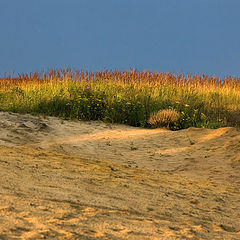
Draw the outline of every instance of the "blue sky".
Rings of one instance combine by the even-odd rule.
[[[132,68],[139,70],[145,70],[180,73],[205,73],[211,75],[215,74],[221,77],[228,75],[240,77],[240,21],[239,14],[240,0],[0,0],[0,75],[15,73],[25,73],[39,71],[45,71],[52,68],[57,68],[69,67],[73,69],[87,69],[91,71],[108,70],[128,70]]]

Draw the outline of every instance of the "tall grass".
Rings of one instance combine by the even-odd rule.
[[[176,130],[190,127],[215,128],[227,126],[233,126],[240,127],[240,79],[228,77],[222,80],[217,77],[210,77],[206,75],[177,75],[169,73],[161,73],[145,71],[139,72],[135,70],[127,71],[106,71],[91,73],[87,71],[78,71],[74,72],[69,69],[65,69],[57,71],[53,70],[46,73],[37,73],[20,75],[16,78],[10,77],[0,79],[0,110],[23,113],[40,114],[70,118],[76,118],[84,120],[101,120],[109,122],[124,123],[134,126],[149,127],[156,127],[148,122],[151,115],[162,110],[172,109],[179,114],[179,118],[171,124],[171,129]],[[162,126],[159,123],[155,126]]]

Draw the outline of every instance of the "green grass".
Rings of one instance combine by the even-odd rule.
[[[115,123],[124,123],[132,126],[149,127],[156,127],[147,123],[151,113],[166,109],[172,109],[178,112],[181,117],[171,125],[171,129],[176,130],[191,127],[212,128],[216,128],[228,126],[240,127],[240,84],[238,79],[228,79],[222,83],[217,79],[208,79],[208,81],[202,77],[199,81],[199,76],[191,77],[175,76],[167,74],[162,74],[160,80],[149,76],[140,78],[140,72],[137,79],[136,72],[126,78],[124,74],[130,72],[116,73],[112,72],[101,76],[99,72],[90,78],[83,77],[77,80],[72,76],[64,75],[57,77],[53,75],[41,78],[37,75],[32,77],[20,77],[16,79],[0,79],[0,111],[6,111],[22,113],[39,114],[51,116],[58,116],[67,119],[98,120]]]

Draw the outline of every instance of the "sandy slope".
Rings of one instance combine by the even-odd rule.
[[[18,114],[0,113],[0,239],[143,239],[240,239],[240,132],[233,128],[224,128],[216,130],[190,128],[186,130],[175,132],[159,129],[152,130],[99,122],[64,121],[56,118],[44,118]]]

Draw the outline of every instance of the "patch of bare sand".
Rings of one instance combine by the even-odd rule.
[[[0,239],[141,239],[240,239],[240,233],[240,173],[240,132],[233,128],[225,128],[214,130],[192,128],[176,132],[159,129],[152,130],[99,122],[65,121],[55,118],[46,118],[0,112]]]

